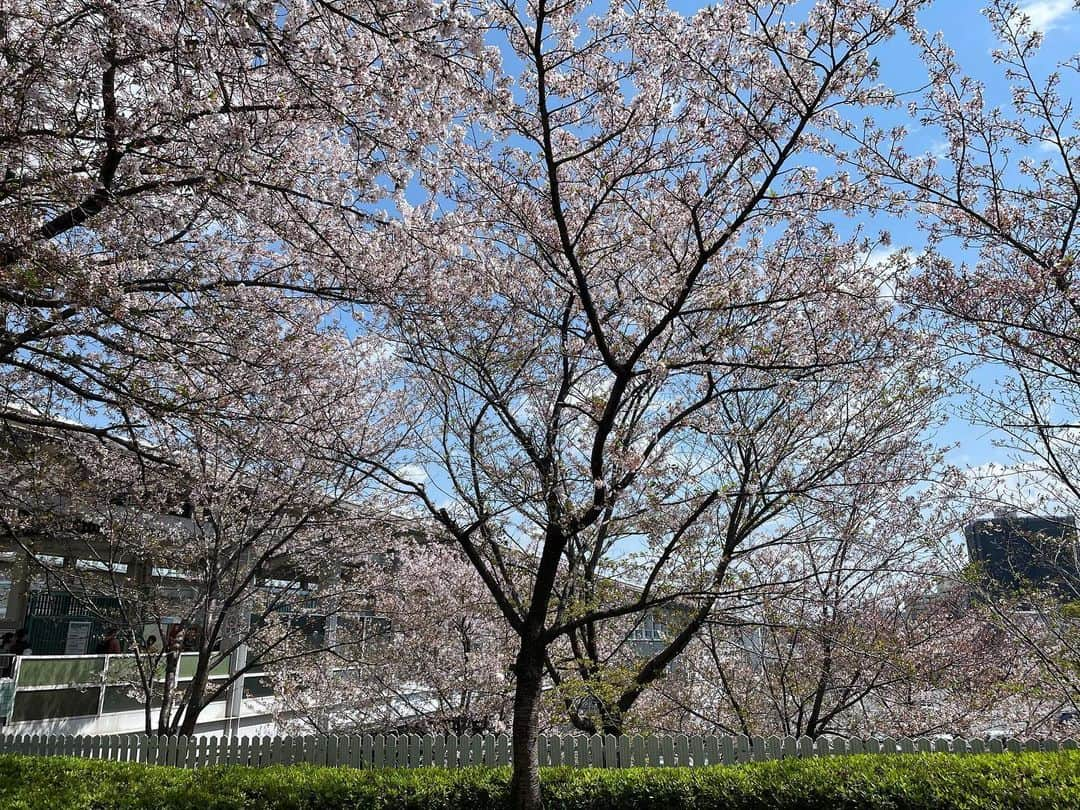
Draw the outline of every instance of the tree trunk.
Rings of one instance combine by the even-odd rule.
[[[150,688],[144,691],[147,696],[143,708],[144,714],[144,732],[147,736],[153,734],[154,730],[152,706],[153,682],[151,682]]]
[[[602,725],[602,733],[605,735],[612,735],[617,737],[623,735],[625,730],[624,720],[621,714],[610,714],[605,712]]]
[[[171,727],[173,710],[178,686],[179,652],[168,649],[166,653],[166,664],[163,685],[162,701],[158,717],[158,734],[169,734]]]
[[[542,810],[543,806],[540,792],[539,763],[537,748],[540,703],[543,672],[543,646],[539,643],[522,638],[522,645],[517,657],[515,668],[516,683],[513,712],[512,743],[513,748],[510,790],[511,807],[515,810]]]
[[[208,680],[210,655],[209,651],[203,651],[199,658],[194,676],[188,686],[187,702],[184,713],[183,720],[177,732],[181,735],[190,736],[194,734],[196,723],[203,707]]]
[[[608,704],[601,707],[600,716],[584,715],[577,711],[571,710],[569,716],[571,724],[578,730],[590,735],[598,734],[620,736],[625,732],[624,716],[620,713],[617,705]]]

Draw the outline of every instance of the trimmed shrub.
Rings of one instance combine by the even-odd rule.
[[[702,768],[543,769],[543,793],[548,810],[859,810],[1080,810],[1080,752],[977,755],[935,754],[837,757]],[[77,759],[0,756],[0,808],[7,810],[506,810],[507,768],[372,770],[302,766],[276,766],[262,769],[233,766],[193,770]]]

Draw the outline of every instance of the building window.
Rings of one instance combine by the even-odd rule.
[[[630,640],[635,641],[660,641],[664,639],[664,625],[651,614],[645,614],[641,621],[636,625],[630,635]]]

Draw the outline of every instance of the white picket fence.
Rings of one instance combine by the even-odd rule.
[[[66,756],[187,767],[222,765],[262,766],[300,763],[361,768],[461,767],[506,765],[510,761],[510,738],[506,735],[349,735],[231,738],[140,735],[75,736],[63,735],[0,735],[0,753],[46,756]],[[649,736],[547,735],[537,741],[542,766],[613,767],[645,766],[659,767],[731,764],[788,758],[873,753],[980,753],[1073,750],[1080,748],[1075,740],[961,739],[898,738],[872,739],[665,735]]]

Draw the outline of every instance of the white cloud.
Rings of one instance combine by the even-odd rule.
[[[888,302],[896,302],[898,276],[893,261],[900,252],[897,248],[883,246],[874,247],[869,253],[863,253],[856,256],[855,265],[864,276],[868,276],[877,285],[880,298]]]
[[[968,488],[964,496],[980,506],[982,515],[997,509],[1005,509],[1033,515],[1074,514],[1077,505],[1069,492],[1056,477],[1035,463],[1029,464],[989,462],[967,468],[965,472]]]
[[[893,256],[899,252],[896,248],[880,246],[874,248],[866,255],[865,260],[868,267],[875,268],[884,265]]]
[[[1046,32],[1057,26],[1074,7],[1074,0],[1036,0],[1020,7],[1018,13],[1030,18],[1032,27],[1036,30]]]
[[[428,482],[429,477],[424,467],[418,464],[405,464],[395,472],[398,477],[411,482],[419,484],[424,484]]]
[[[396,352],[394,344],[376,335],[366,335],[355,339],[354,345],[361,356],[367,361],[373,363],[378,363],[390,360],[395,356]]]

